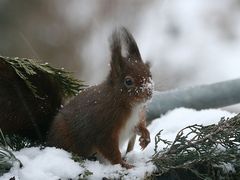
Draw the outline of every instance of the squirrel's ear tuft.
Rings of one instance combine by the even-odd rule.
[[[136,42],[134,38],[130,32],[124,27],[122,27],[120,28],[123,40],[125,42],[126,48],[127,53],[128,57],[133,57],[139,59],[137,60],[141,60],[141,56]]]
[[[120,75],[123,62],[122,61],[122,57],[121,50],[122,52],[121,41],[121,35],[117,29],[112,33],[112,36],[110,38],[110,42],[111,58],[111,69],[112,73],[113,73],[117,76],[119,76]]]
[[[140,53],[137,45],[135,40],[130,32],[124,27],[120,27],[115,30],[110,38],[111,61],[111,74],[114,76],[120,77],[120,76],[123,71],[125,62],[124,62],[122,53],[123,53],[125,58],[127,58],[131,60],[134,60],[134,62],[142,61]],[[126,57],[125,57],[125,53],[122,52],[122,49],[125,50],[126,54]]]

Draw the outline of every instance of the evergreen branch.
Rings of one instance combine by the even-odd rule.
[[[1,175],[9,171],[12,166],[17,162],[21,168],[23,166],[20,160],[17,159],[12,152],[12,151],[5,138],[0,128],[0,175]]]
[[[69,72],[67,72],[62,69],[60,69],[54,68],[45,63],[41,65],[46,68],[48,71],[53,77],[55,79],[59,82],[61,87],[62,87],[63,93],[66,97],[70,96],[74,96],[78,94],[80,90],[81,90],[86,86],[82,84],[83,82],[73,78],[71,73]]]
[[[81,90],[85,87],[82,83],[83,82],[78,80],[74,78],[73,78],[71,73],[63,70],[63,69],[54,68],[49,65],[48,63],[42,64],[33,59],[21,58],[16,57],[14,58],[0,56],[0,60],[4,61],[9,67],[13,69],[16,74],[24,81],[26,85],[32,92],[36,97],[41,98],[38,94],[38,90],[34,84],[30,79],[30,77],[35,76],[40,72],[45,74],[47,75],[59,84],[59,89],[64,97],[68,97],[75,96]]]
[[[222,118],[218,124],[214,125],[205,126],[199,125],[192,125],[184,128],[178,132],[175,139],[169,147],[169,141],[163,140],[159,137],[155,138],[155,148],[159,142],[167,143],[167,147],[162,150],[158,151],[155,150],[152,160],[158,169],[158,176],[162,175],[169,172],[174,169],[184,169],[189,171],[195,174],[200,180],[204,177],[211,177],[212,169],[218,170],[223,168],[226,164],[230,163],[234,171],[239,173],[240,169],[240,114],[230,119]],[[201,168],[202,164],[209,168],[203,172],[201,172]],[[230,173],[229,172],[225,172],[225,175]],[[162,130],[161,131],[157,136],[159,136]]]

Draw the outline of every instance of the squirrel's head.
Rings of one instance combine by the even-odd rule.
[[[109,83],[114,87],[115,91],[119,91],[123,97],[128,98],[130,103],[140,103],[144,102],[152,97],[153,87],[152,75],[151,74],[149,64],[143,62],[136,42],[133,37],[126,28],[123,27],[113,32],[112,36],[110,40],[111,58],[111,70],[108,79]]]

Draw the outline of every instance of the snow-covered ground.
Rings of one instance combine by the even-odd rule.
[[[70,153],[60,149],[52,148],[46,148],[41,151],[38,147],[34,148],[27,148],[13,154],[23,163],[23,168],[18,168],[18,166],[13,167],[10,172],[3,175],[0,180],[7,180],[14,176],[16,179],[27,180],[48,180],[67,179],[71,178],[76,179],[87,170],[91,171],[93,174],[87,177],[90,179],[101,179],[105,177],[113,179],[113,178],[136,179],[142,179],[147,173],[151,173],[155,168],[153,164],[147,161],[152,157],[154,146],[154,137],[161,129],[165,130],[162,133],[162,138],[170,140],[174,139],[177,132],[181,129],[188,125],[195,124],[201,124],[206,125],[218,122],[221,117],[233,117],[235,114],[218,109],[214,109],[197,111],[192,109],[178,108],[155,120],[150,124],[148,128],[151,133],[151,142],[147,148],[143,151],[140,150],[140,146],[137,144],[132,152],[126,156],[127,161],[136,166],[133,169],[127,170],[117,165],[102,164],[97,161],[87,161],[81,166],[72,160]],[[158,148],[164,148],[163,143]],[[126,150],[126,147],[122,148]]]

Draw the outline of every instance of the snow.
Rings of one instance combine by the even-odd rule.
[[[168,112],[168,113],[153,121],[148,128],[151,134],[151,142],[147,148],[142,152],[140,146],[137,144],[132,152],[128,153],[125,160],[135,166],[133,169],[127,170],[118,165],[102,164],[97,161],[85,161],[84,165],[81,165],[71,159],[71,154],[65,151],[60,149],[47,147],[47,148],[41,150],[37,147],[30,148],[26,148],[14,153],[19,160],[23,163],[23,168],[19,168],[17,164],[7,173],[0,177],[0,180],[7,180],[14,176],[16,179],[27,180],[33,179],[36,180],[49,180],[66,179],[70,178],[74,179],[78,179],[80,174],[84,174],[84,171],[88,170],[94,173],[87,178],[90,179],[100,179],[104,177],[112,179],[124,178],[125,179],[143,179],[146,174],[153,172],[155,168],[153,164],[149,161],[153,153],[154,145],[154,136],[163,128],[162,137],[164,139],[173,140],[177,132],[188,125],[197,124],[201,124],[206,125],[218,122],[221,117],[233,117],[235,114],[219,109],[213,109],[197,111],[192,109],[180,108]],[[163,149],[163,144],[158,147]],[[126,145],[122,148],[126,150]]]
[[[19,179],[30,180],[57,179],[61,178],[63,179],[72,178],[76,178],[79,173],[83,171],[83,168],[81,167],[70,158],[71,157],[70,153],[59,149],[53,148],[48,147],[42,150],[37,147],[31,148],[26,148],[14,153],[17,158],[22,162],[23,168],[19,170],[18,165],[11,169],[10,173],[5,174],[1,179],[9,179],[14,176]]]
[[[236,171],[234,167],[231,163],[224,163],[223,161],[222,165],[218,166],[221,167],[222,167],[223,171],[225,174],[231,172],[232,173],[236,173]]]

